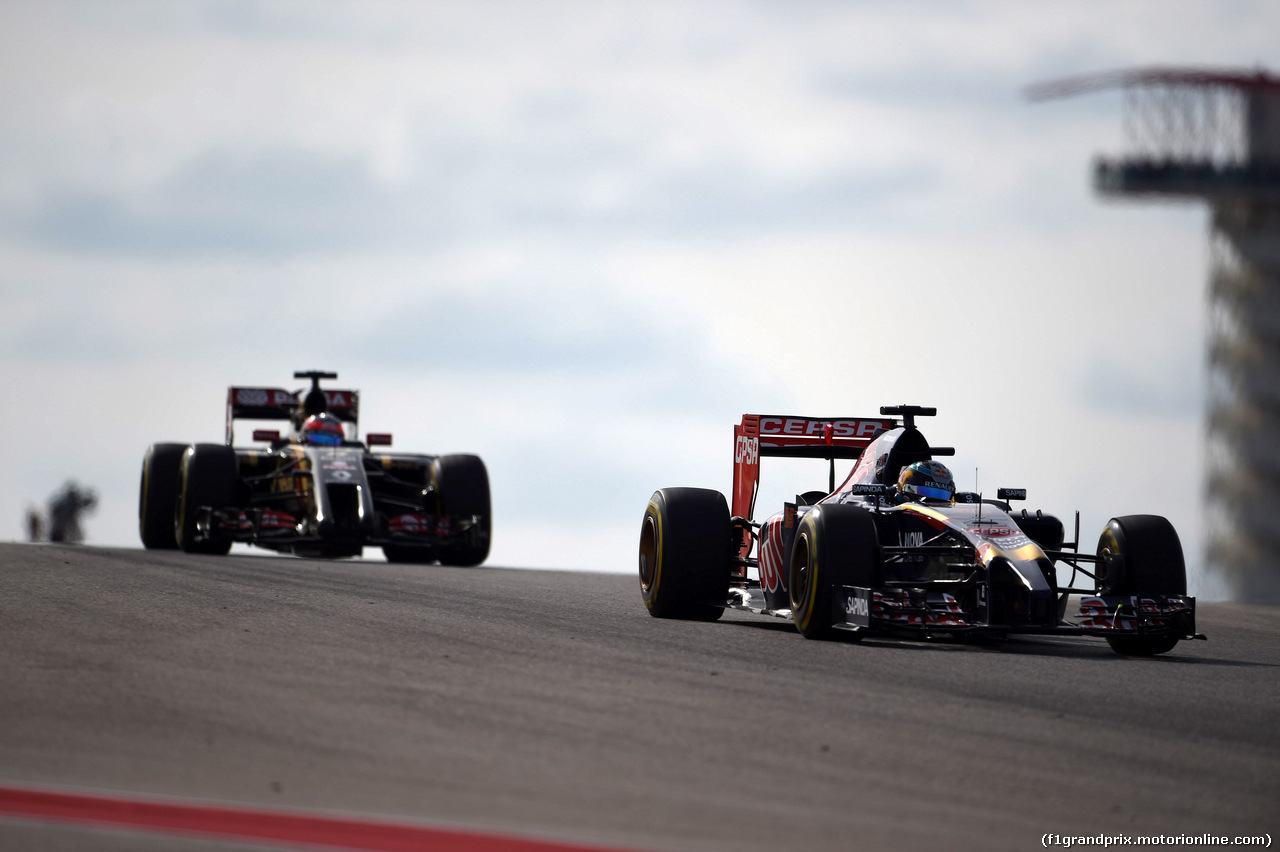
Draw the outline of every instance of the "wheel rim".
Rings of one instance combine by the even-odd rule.
[[[1099,550],[1098,555],[1102,560],[1100,567],[1095,578],[1095,585],[1096,593],[1101,594],[1110,590],[1111,583],[1110,572],[1110,559],[1115,555],[1110,547],[1104,547]]]
[[[656,527],[652,515],[646,515],[642,531],[639,554],[639,574],[642,588],[646,593],[652,588],[657,572],[657,534]]]

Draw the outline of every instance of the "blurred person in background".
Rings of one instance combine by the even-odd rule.
[[[69,481],[49,501],[48,516],[49,525],[48,536],[50,542],[76,544],[83,542],[83,533],[80,526],[80,519],[83,514],[93,511],[97,503],[96,493],[91,489],[83,488],[73,481]]]

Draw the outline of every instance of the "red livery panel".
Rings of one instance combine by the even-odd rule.
[[[232,441],[232,421],[237,419],[250,420],[293,420],[301,409],[303,391],[293,392],[279,388],[243,387],[229,387],[227,397],[226,440],[229,445]],[[341,390],[323,389],[328,412],[347,423],[356,424],[359,418],[359,392],[355,390]]]
[[[897,420],[881,417],[819,417],[746,414],[734,429],[734,468],[731,512],[736,517],[751,518],[758,486],[760,456],[765,456],[855,459],[879,434],[898,425]],[[751,545],[749,540],[742,545],[740,556],[749,556]]]

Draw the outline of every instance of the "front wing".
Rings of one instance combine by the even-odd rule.
[[[1072,620],[1062,618],[1052,627],[1029,624],[1003,624],[984,621],[965,611],[950,593],[899,589],[880,590],[843,585],[833,591],[832,624],[834,628],[869,632],[930,634],[1017,633],[1087,635],[1108,637],[1127,636],[1176,636],[1181,639],[1205,638],[1195,631],[1195,598],[1187,595],[1083,596]]]
[[[202,507],[197,514],[197,529],[203,534],[237,542],[267,546],[286,545],[302,542],[324,542],[331,537],[304,517],[300,519],[280,510],[269,508],[247,509]],[[340,531],[333,537],[356,541],[365,546],[385,545],[435,547],[459,544],[478,546],[483,530],[483,516],[406,513],[388,519],[373,529],[361,528]]]

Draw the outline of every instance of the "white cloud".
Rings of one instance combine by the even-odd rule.
[[[1198,564],[1202,315],[1207,253],[1202,210],[1100,204],[1087,186],[1090,155],[1121,144],[1115,95],[1030,106],[1021,88],[1049,77],[1147,63],[1280,64],[1273,37],[1278,15],[1270,3],[1153,2],[1113,5],[974,3],[212,4],[8,3],[0,11],[0,387],[20,422],[0,460],[0,516],[14,519],[73,473],[102,493],[90,540],[132,543],[137,464],[151,440],[219,439],[223,388],[232,383],[290,384],[292,369],[331,367],[365,391],[365,428],[391,429],[407,449],[477,451],[490,463],[498,519],[495,559],[505,564],[631,569],[634,517],[653,488],[676,484],[728,488],[730,426],[747,410],[865,414],[888,402],[937,404],[942,413],[927,435],[958,447],[957,476],[1029,488],[1048,510],[1083,509],[1088,541],[1111,512],[1167,511]],[[822,469],[781,477],[771,501],[806,488]]]

